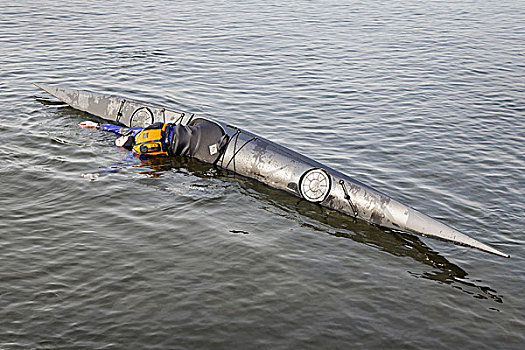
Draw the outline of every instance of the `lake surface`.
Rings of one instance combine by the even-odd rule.
[[[525,29],[525,7],[522,1],[169,1],[18,1],[0,1],[0,154],[4,164],[0,168],[0,349],[521,349],[525,340]],[[141,163],[113,145],[113,135],[76,126],[88,116],[59,104],[32,85],[36,82],[56,84],[143,100],[231,123],[301,152],[511,255],[509,259],[431,239],[379,229],[258,184],[186,158]],[[93,181],[81,175],[115,169]]]

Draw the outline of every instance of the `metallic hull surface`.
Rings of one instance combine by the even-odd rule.
[[[293,195],[376,225],[392,229],[417,233],[425,236],[437,238],[472,247],[504,257],[509,256],[403,204],[380,192],[341,173],[289,149],[246,131],[219,121],[214,121],[222,126],[230,139],[224,152],[217,162],[217,166],[233,172],[259,181],[271,187],[285,191]],[[108,121],[122,124],[126,126],[146,126],[154,122],[175,123],[187,124],[194,119],[194,115],[175,111],[150,104],[89,92],[38,84],[37,86],[72,107]]]

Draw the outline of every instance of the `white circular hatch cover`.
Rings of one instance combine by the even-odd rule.
[[[302,196],[309,201],[314,202],[321,202],[325,199],[329,192],[331,184],[330,180],[330,176],[324,170],[320,169],[311,169],[305,173],[302,177],[300,181],[300,191]]]
[[[145,107],[141,107],[136,110],[135,110],[130,119],[130,126],[133,127],[146,127],[154,123],[154,119],[152,111],[149,108]]]

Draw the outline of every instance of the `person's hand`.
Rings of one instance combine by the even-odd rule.
[[[78,124],[78,125],[83,128],[98,128],[99,126],[99,124],[95,122],[91,121],[85,121]]]
[[[119,147],[125,147],[125,145],[129,138],[129,136],[121,136],[115,140],[115,145]]]

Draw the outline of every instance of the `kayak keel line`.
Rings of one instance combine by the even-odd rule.
[[[244,130],[222,122],[206,118],[196,118],[194,114],[180,112],[151,104],[98,93],[40,84],[34,85],[74,108],[110,122],[130,127],[145,127],[156,122],[190,125],[198,120],[213,123],[221,128],[227,141],[220,145],[220,153],[215,144],[209,146],[210,155],[218,154],[212,164],[219,167],[261,182],[271,187],[285,191],[292,195],[378,226],[444,240],[471,247],[504,257],[508,255],[426,215],[346,175],[287,148]]]

